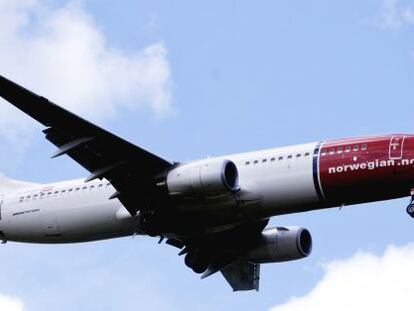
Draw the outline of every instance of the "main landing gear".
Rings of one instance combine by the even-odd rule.
[[[199,274],[204,273],[207,269],[209,265],[208,261],[206,260],[206,256],[204,256],[198,252],[194,253],[195,252],[190,252],[186,254],[185,259],[185,263],[187,267],[191,268],[194,272]]]
[[[411,201],[409,205],[407,206],[406,210],[409,215],[413,218],[414,218],[414,189],[412,189],[411,192]]]

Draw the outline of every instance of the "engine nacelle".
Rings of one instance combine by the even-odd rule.
[[[312,238],[310,233],[306,228],[292,227],[278,227],[276,228],[270,228],[263,231],[257,246],[250,250],[246,255],[247,259],[255,263],[264,263],[290,261],[303,258],[309,256],[312,250]]]
[[[217,196],[236,191],[239,188],[238,171],[236,166],[233,161],[222,159],[215,160],[208,159],[181,165],[170,171],[167,176],[167,186],[170,194],[174,195],[195,196],[202,196],[204,197]]]

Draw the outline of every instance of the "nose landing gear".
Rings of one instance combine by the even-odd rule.
[[[414,189],[412,189],[411,192],[411,201],[409,205],[407,206],[406,210],[409,215],[413,218],[414,218]]]

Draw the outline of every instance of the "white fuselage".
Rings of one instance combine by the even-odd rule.
[[[109,196],[116,190],[106,181],[96,181],[85,183],[81,180],[73,180],[49,185],[44,185],[14,193],[4,195],[1,207],[1,213],[0,228],[7,240],[24,242],[55,243],[81,242],[131,235],[134,231],[133,221],[130,215],[117,199],[108,200]]]
[[[60,243],[83,242],[124,236],[133,234],[137,231],[135,222],[128,212],[117,199],[107,199],[116,191],[109,182],[96,180],[85,184],[83,180],[74,180],[39,186],[12,193],[2,195],[0,227],[4,240],[24,242],[43,243]],[[238,166],[240,187],[244,195],[260,198],[261,204],[261,213],[269,216],[296,211],[304,206],[315,206],[319,201],[314,182],[313,169],[313,159],[316,143],[307,144],[220,157],[231,160]]]

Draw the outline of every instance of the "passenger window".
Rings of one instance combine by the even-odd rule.
[[[38,196],[38,194],[34,194],[36,195],[33,195],[33,200],[36,200]]]
[[[334,149],[330,149],[329,151],[329,155],[334,155],[335,154],[335,150]]]
[[[96,187],[93,185],[91,185],[90,188],[92,190]]]
[[[305,157],[307,157],[311,155],[309,154],[311,153],[307,152],[305,153]]]
[[[244,163],[246,164],[244,165],[250,165],[250,161],[248,161]]]
[[[288,157],[288,159],[292,159],[293,156],[292,155],[288,155],[287,159]]]
[[[343,152],[343,147],[339,147],[337,150],[337,153],[340,154]]]
[[[62,190],[61,193],[62,195],[66,193],[66,190]]]
[[[258,162],[258,160],[254,160],[254,164],[257,164]]]
[[[325,150],[323,150],[321,154],[322,156],[326,156],[327,155],[327,151]]]
[[[282,161],[284,157],[282,156],[281,155],[278,159],[278,161]]]
[[[297,154],[296,157],[299,158],[301,157],[301,154]]]
[[[18,201],[23,202],[24,201],[24,197],[20,197],[20,200]]]
[[[103,188],[101,187],[104,185],[100,184],[98,186],[99,188]]]
[[[275,161],[275,157],[272,157],[271,160],[271,162],[274,162]]]
[[[266,163],[267,161],[267,159],[263,159],[262,162],[262,163]]]
[[[43,199],[45,197],[45,193],[41,193],[40,195],[40,199]]]
[[[356,144],[353,148],[353,152],[354,150],[355,152],[359,150],[359,146],[357,145]]]
[[[110,184],[109,181],[106,185],[107,187],[111,185]],[[250,162],[249,161],[249,163],[250,163]]]
[[[87,190],[87,186],[85,186],[81,189],[86,190]]]
[[[365,151],[366,149],[367,151],[367,144],[363,144],[361,147],[361,150]]]
[[[50,197],[52,194],[52,192],[48,192],[47,195],[47,197]]]
[[[350,146],[346,146],[345,148],[345,152],[347,152],[347,153],[351,151],[351,147]]]
[[[59,191],[55,191],[54,194],[54,196],[57,196],[59,193]]]

